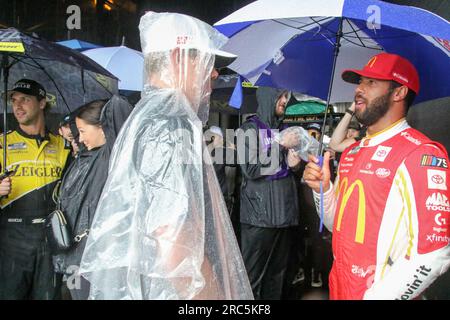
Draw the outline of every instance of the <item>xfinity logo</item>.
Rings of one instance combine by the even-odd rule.
[[[430,235],[427,235],[427,241],[432,242],[430,243],[441,242],[450,243],[450,239],[449,237],[444,235],[445,236],[441,236],[434,234]]]

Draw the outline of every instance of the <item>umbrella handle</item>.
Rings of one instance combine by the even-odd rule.
[[[324,200],[323,183],[324,182],[320,181],[320,206],[319,204],[320,210],[320,220],[319,233],[322,233],[323,229],[324,208]],[[318,156],[318,161],[319,159],[318,165],[321,167],[323,167],[323,163],[324,157],[322,156]]]
[[[8,170],[6,169],[7,161],[7,105],[8,97],[7,90],[8,86],[9,70],[10,66],[8,65],[9,61],[8,53],[3,53],[1,64],[1,69],[3,74],[4,90],[4,98],[3,121],[3,156],[2,171],[6,174]]]

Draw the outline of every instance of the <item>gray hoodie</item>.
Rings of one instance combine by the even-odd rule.
[[[269,164],[262,163],[260,159],[252,159],[251,154],[258,154],[260,150],[259,138],[257,126],[253,121],[247,121],[240,127],[248,135],[254,135],[258,141],[257,146],[250,145],[247,139],[245,143],[245,159],[239,159],[240,167],[242,171],[241,197],[240,218],[241,223],[261,227],[286,227],[298,225],[298,195],[294,176],[291,172],[287,177],[276,180],[269,180],[263,170],[268,168]],[[275,116],[275,110],[276,102],[283,91],[278,89],[263,87],[259,87],[256,93],[258,104],[257,117],[271,129],[280,129],[282,118]],[[285,161],[286,151],[279,147],[279,161]],[[274,146],[271,150],[278,150]]]

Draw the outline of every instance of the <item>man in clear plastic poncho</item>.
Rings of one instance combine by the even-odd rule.
[[[236,57],[218,50],[228,39],[200,20],[181,14],[149,12],[142,17],[139,26],[144,59],[144,86],[141,99],[125,124],[116,141],[110,161],[109,176],[100,199],[82,260],[80,273],[91,282],[90,299],[253,299],[245,269],[208,152],[204,152],[205,148],[202,135],[202,121],[207,120],[212,76],[218,76],[213,64],[230,62]]]

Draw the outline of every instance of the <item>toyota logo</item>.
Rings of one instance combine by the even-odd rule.
[[[444,180],[442,176],[438,175],[433,175],[431,178],[432,181],[436,184],[440,184],[444,183]]]
[[[377,156],[380,157],[386,156],[387,153],[386,150],[380,150],[377,152]]]

